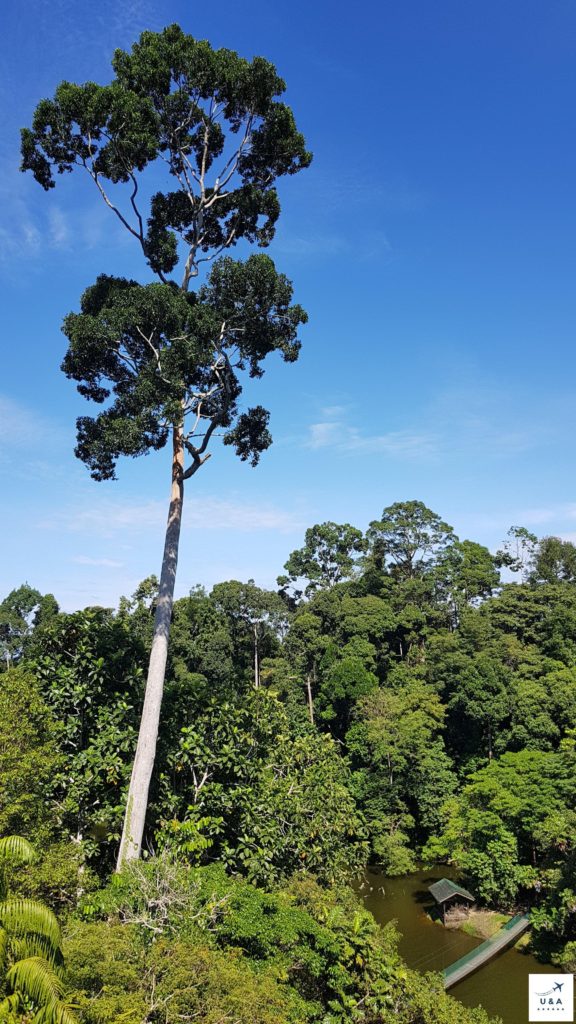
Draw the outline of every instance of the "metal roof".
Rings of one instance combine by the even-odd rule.
[[[475,897],[467,890],[448,879],[444,878],[429,887],[429,891],[438,903],[442,903],[451,898],[457,896],[461,896],[470,901],[475,902]]]

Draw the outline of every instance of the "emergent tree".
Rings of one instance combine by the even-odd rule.
[[[366,549],[361,531],[350,525],[327,522],[314,526],[306,530],[304,546],[292,552],[284,566],[286,574],[278,577],[277,582],[284,592],[300,578],[307,581],[304,593],[308,598],[318,590],[328,588],[354,575],[355,557]],[[295,590],[295,598],[299,598],[303,591]]]
[[[254,465],[271,442],[267,411],[260,406],[240,412],[241,372],[261,378],[264,357],[276,350],[290,363],[298,357],[297,331],[307,316],[300,306],[291,304],[292,285],[263,254],[239,262],[221,254],[241,240],[265,246],[271,241],[280,210],[275,179],[306,167],[311,159],[289,108],[277,100],[286,87],[270,63],[258,57],[249,62],[229,50],[215,50],[172,25],[160,33],[144,32],[130,53],[117,50],[112,61],[115,76],[109,85],[60,83],[53,100],[43,100],[35,111],[32,128],[22,131],[22,164],[47,191],[55,185],[53,175],[79,168],[91,178],[103,200],[137,242],[158,282],[141,285],[135,281],[103,275],[82,295],[81,312],[66,317],[63,329],[70,343],[62,368],[84,397],[106,407],[98,415],[79,418],[76,453],[97,480],[113,479],[119,455],[137,456],[172,443],[172,489],[144,708],[129,792],[118,862],[139,857],[157,739],[177,562],[184,484],[208,460],[211,438],[222,431],[224,443],[233,446],[240,458]],[[218,258],[196,292],[189,288],[202,263]],[[140,196],[153,190],[146,217]],[[163,190],[157,190],[162,168],[169,176]],[[181,265],[179,283],[171,278]]]

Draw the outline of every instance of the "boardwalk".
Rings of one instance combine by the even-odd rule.
[[[530,924],[529,916],[525,914],[519,914],[514,917],[501,929],[493,936],[466,955],[451,965],[443,971],[445,989],[449,988],[480,967],[506,947],[516,941],[528,928]]]

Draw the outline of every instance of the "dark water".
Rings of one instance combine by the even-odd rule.
[[[362,887],[358,890],[367,907],[381,924],[394,919],[401,934],[400,951],[409,966],[419,971],[440,971],[484,941],[459,931],[449,930],[431,920],[427,913],[435,907],[427,887],[451,873],[444,866],[430,871],[392,879],[368,870]],[[505,1024],[525,1024],[528,1020],[528,974],[533,973],[554,973],[554,967],[540,963],[524,952],[512,948],[503,952],[480,969],[450,989],[449,994],[469,1007],[481,1005],[492,1015],[500,1017]]]

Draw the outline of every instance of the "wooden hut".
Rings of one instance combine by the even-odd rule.
[[[470,910],[471,906],[476,902],[474,896],[466,889],[449,879],[444,878],[429,887],[429,890],[439,907],[443,923],[445,923],[447,911],[451,910],[457,907],[466,908],[466,912]]]

